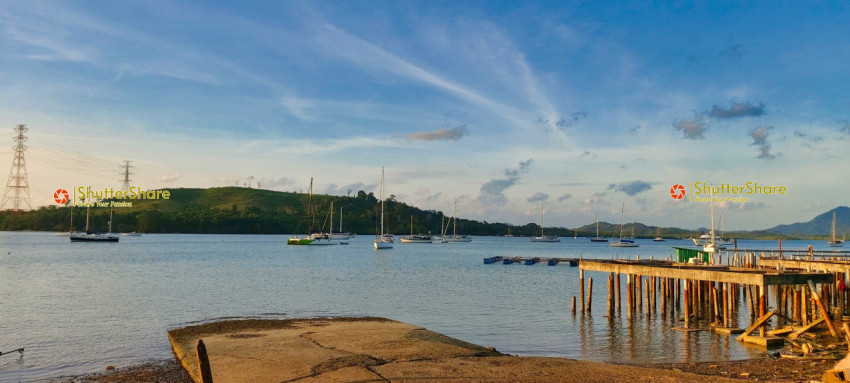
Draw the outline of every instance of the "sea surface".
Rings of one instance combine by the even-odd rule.
[[[171,357],[166,330],[216,318],[244,317],[277,318],[349,315],[386,317],[421,326],[443,334],[511,354],[555,356],[607,362],[628,363],[731,360],[763,357],[764,351],[709,332],[683,332],[671,330],[677,319],[638,315],[629,321],[625,314],[607,317],[607,274],[588,272],[595,280],[592,314],[571,314],[571,297],[579,295],[579,268],[567,266],[483,264],[482,258],[492,256],[615,258],[625,259],[674,257],[671,246],[688,246],[690,242],[638,240],[640,247],[617,249],[582,238],[562,238],[562,243],[531,243],[528,238],[475,237],[472,243],[430,244],[396,244],[392,250],[373,251],[371,236],[358,236],[345,246],[286,246],[287,235],[199,235],[165,234],[124,237],[117,243],[70,243],[68,238],[49,233],[1,232],[0,237],[0,352],[26,346],[24,355],[0,355],[0,382],[37,381],[103,371],[107,365],[124,366]],[[825,250],[825,241],[782,241],[783,249],[814,247]],[[738,241],[741,248],[777,248],[774,241]]]

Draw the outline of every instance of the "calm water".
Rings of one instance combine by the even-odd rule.
[[[672,255],[671,245],[687,245],[685,241],[654,242],[639,239],[640,248],[614,249],[582,239],[563,238],[562,243],[530,243],[528,238],[476,237],[473,243],[441,244],[397,244],[393,250],[377,252],[372,249],[370,236],[357,237],[347,246],[313,247],[286,246],[286,236],[264,235],[147,235],[140,237],[123,237],[119,243],[72,243],[51,233],[0,233],[0,350],[7,351],[25,345],[25,356],[0,355],[0,381],[30,381],[101,371],[108,365],[125,366],[145,361],[172,357],[165,331],[188,323],[223,317],[289,317],[339,315],[366,315],[392,318],[512,354],[556,356],[621,363],[699,361],[761,357],[763,351],[708,332],[685,333],[669,330],[673,322],[639,316],[630,321],[623,317],[606,318],[606,274],[587,273],[596,279],[593,315],[570,314],[571,297],[578,294],[578,268],[567,266],[482,264],[483,256],[518,256],[610,258],[664,258]],[[824,247],[823,241],[785,241],[782,248]],[[741,248],[774,248],[775,242],[739,241]]]

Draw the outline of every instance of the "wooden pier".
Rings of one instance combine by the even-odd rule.
[[[775,270],[714,264],[699,265],[664,261],[647,260],[641,261],[583,259],[580,263],[580,282],[581,308],[583,312],[591,312],[592,277],[585,297],[585,271],[608,273],[608,315],[612,316],[621,309],[620,286],[621,273],[626,277],[626,311],[629,319],[645,310],[645,315],[682,315],[684,322],[683,331],[711,328],[720,333],[731,334],[743,332],[737,326],[738,313],[741,308],[749,310],[753,321],[745,333],[737,339],[744,342],[773,347],[784,342],[783,338],[777,338],[764,334],[772,316],[778,313],[778,322],[792,321],[804,325],[816,321],[818,315],[823,319],[833,336],[837,334],[829,314],[832,307],[845,307],[843,303],[839,306],[834,305],[846,297],[842,294],[835,298],[834,289],[835,281],[840,279],[832,272]],[[771,288],[775,299],[775,310],[769,314],[767,310]],[[744,260],[736,255],[730,263]],[[657,312],[657,304],[660,299],[661,310]],[[760,258],[760,266],[766,266]],[[758,335],[750,335],[757,330]]]

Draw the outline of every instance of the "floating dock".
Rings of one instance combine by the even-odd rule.
[[[507,257],[496,256],[494,257],[488,257],[483,259],[483,264],[492,264],[496,263],[511,264],[518,263],[516,264],[533,265],[541,262],[545,262],[550,266],[554,266],[560,263],[566,263],[573,267],[578,267],[580,259],[576,258],[552,258],[530,257]]]

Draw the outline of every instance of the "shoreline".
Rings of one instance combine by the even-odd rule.
[[[767,358],[733,361],[626,364],[591,362],[565,358],[504,355],[493,349],[472,344],[400,322],[382,318],[339,318],[324,318],[269,320],[225,320],[168,331],[175,358],[121,367],[114,370],[52,380],[63,383],[88,383],[143,382],[188,383],[194,381],[178,360],[192,370],[192,351],[181,345],[190,344],[203,337],[210,353],[210,359],[215,371],[245,369],[245,364],[231,363],[226,367],[220,360],[234,358],[226,350],[227,343],[239,343],[240,348],[261,341],[256,351],[264,356],[281,354],[287,358],[285,369],[274,363],[276,369],[315,371],[316,366],[328,364],[328,356],[292,363],[292,356],[305,352],[290,342],[306,339],[324,348],[347,353],[345,360],[357,355],[381,362],[360,366],[357,362],[322,372],[342,381],[359,366],[382,376],[417,376],[450,381],[489,381],[500,378],[515,381],[557,381],[561,377],[574,381],[594,382],[633,377],[635,381],[650,381],[687,382],[696,379],[707,382],[752,381],[768,381],[784,383],[818,381],[837,361],[831,360]],[[305,376],[293,372],[294,380],[322,378],[321,374]],[[593,371],[580,380],[570,373],[575,370]],[[369,338],[369,343],[362,343],[363,338]]]
[[[806,383],[812,381],[820,381],[824,372],[833,365],[835,361],[792,359],[752,359],[746,360],[689,363],[627,364],[599,363],[610,366],[629,366],[688,373],[708,377],[726,377],[742,381],[753,381],[787,383]],[[113,370],[51,380],[51,382],[66,383],[141,383],[155,382],[164,383],[194,383],[188,373],[173,358],[120,367]]]

